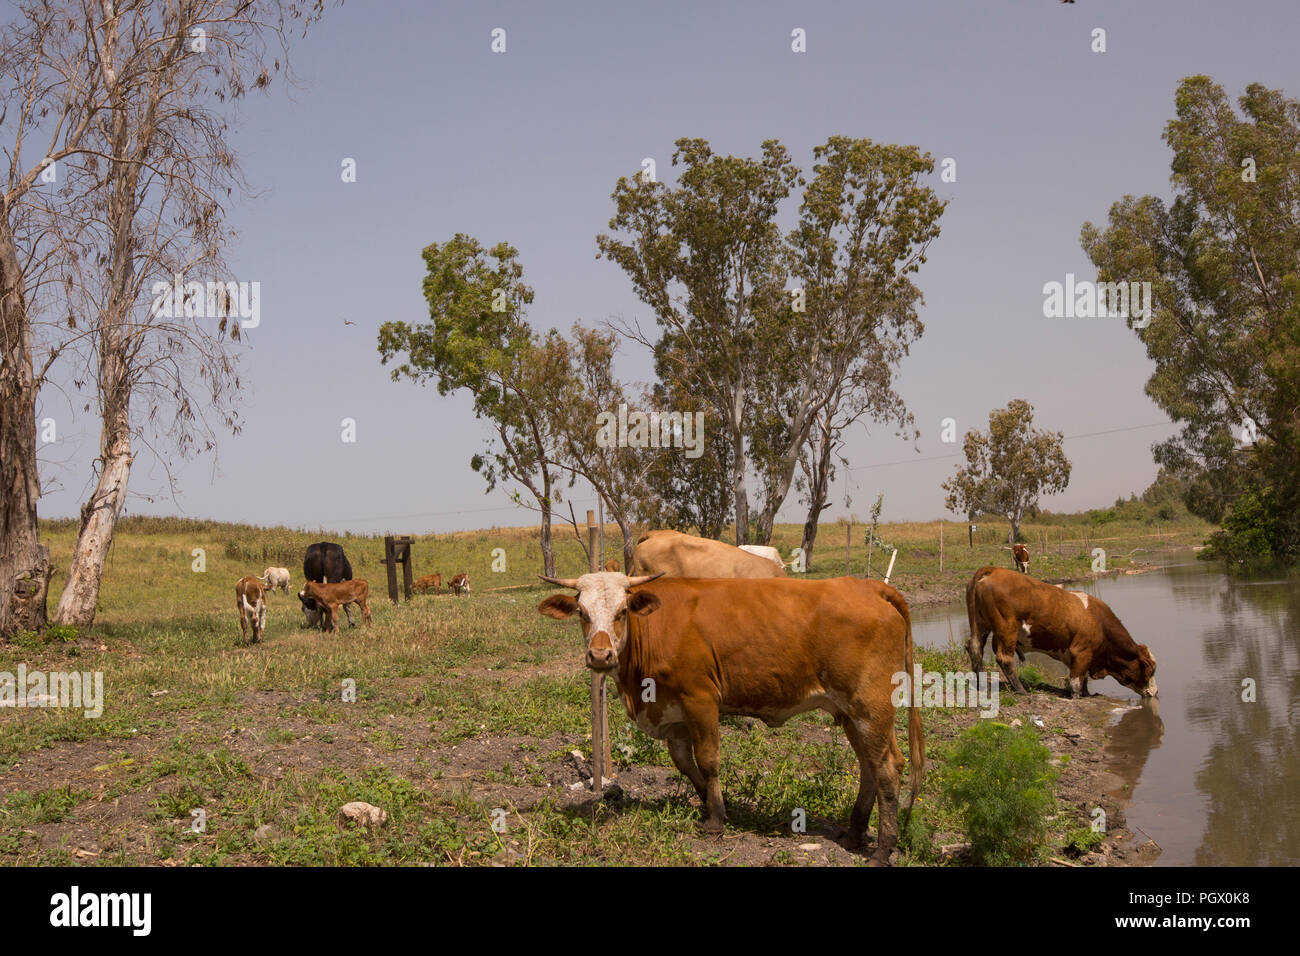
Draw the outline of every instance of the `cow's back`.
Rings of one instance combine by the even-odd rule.
[[[975,626],[988,626],[997,618],[1031,621],[1034,627],[1046,626],[1063,635],[1085,635],[1100,634],[1099,624],[1074,595],[1056,586],[1004,568],[985,566],[976,572],[967,588],[968,611]]]
[[[661,607],[650,615],[631,617],[633,643],[641,657],[635,664],[653,678],[655,671],[672,682],[696,680],[709,673],[730,710],[756,709],[806,693],[811,685],[830,684],[892,690],[891,675],[904,670],[907,633],[906,604],[896,590],[877,582],[853,578],[740,580],[663,578],[637,588],[657,595]]]
[[[304,580],[320,583],[335,583],[353,579],[352,568],[342,547],[336,543],[328,542],[317,542],[307,548],[304,559]]]
[[[787,577],[784,569],[767,558],[758,556],[721,542],[673,531],[661,530],[648,532],[640,538],[634,551],[631,575],[657,574],[677,578],[762,578]]]

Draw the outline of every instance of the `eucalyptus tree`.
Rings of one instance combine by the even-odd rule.
[[[1300,201],[1300,101],[1256,83],[1248,85],[1235,108],[1222,87],[1204,75],[1182,79],[1175,94],[1175,114],[1163,135],[1172,152],[1173,202],[1154,196],[1125,196],[1112,205],[1104,229],[1085,222],[1080,240],[1104,282],[1150,282],[1154,307],[1148,323],[1130,323],[1155,365],[1145,392],[1182,427],[1179,433],[1154,447],[1156,462],[1189,483],[1185,502],[1194,513],[1229,529],[1215,541],[1229,557],[1257,556],[1260,549],[1288,561],[1300,560]]]
[[[781,203],[799,181],[799,172],[785,148],[775,140],[764,141],[759,159],[717,155],[703,139],[678,139],[671,163],[681,169],[673,188],[645,174],[620,178],[612,195],[616,210],[608,225],[613,233],[597,236],[598,249],[627,273],[639,297],[651,308],[661,336],[653,341],[637,326],[620,330],[654,350],[660,374],[673,393],[698,396],[730,445],[730,477],[738,544],[749,541],[750,498],[747,480],[746,418],[755,393],[754,365],[763,359],[759,350],[774,334],[766,326],[783,319],[770,304],[780,297],[787,276],[782,233],[775,219]]]
[[[554,506],[558,503],[563,475],[556,461],[561,436],[556,404],[567,391],[570,380],[569,351],[557,332],[538,337],[525,318],[526,307],[533,301],[533,290],[523,282],[523,269],[516,249],[504,242],[485,249],[476,238],[458,233],[449,242],[431,244],[422,251],[427,270],[422,286],[431,317],[428,323],[386,322],[379,328],[378,345],[382,364],[406,356],[391,372],[392,380],[434,381],[441,396],[463,389],[472,395],[476,417],[489,423],[492,433],[485,452],[473,455],[469,466],[485,478],[489,492],[505,481],[525,488],[541,520],[540,539],[544,574],[555,576],[551,529]],[[526,503],[518,489],[511,492],[517,502]]]
[[[1033,428],[1033,406],[1021,399],[1014,399],[1003,409],[990,411],[988,432],[970,431],[965,435],[963,449],[966,461],[942,487],[948,494],[944,504],[950,510],[973,518],[983,514],[994,514],[1010,520],[1013,541],[1018,539],[1021,520],[1035,507],[1041,495],[1058,493],[1068,486],[1072,466],[1063,452],[1063,435]]]

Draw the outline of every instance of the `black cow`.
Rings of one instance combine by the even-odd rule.
[[[353,571],[341,545],[330,542],[318,542],[309,546],[305,553],[303,568],[305,581],[321,583],[336,583],[353,579]],[[327,627],[329,615],[313,598],[306,598],[301,590],[298,595],[309,626],[316,624],[323,630]],[[344,605],[350,626],[354,626],[349,607]]]

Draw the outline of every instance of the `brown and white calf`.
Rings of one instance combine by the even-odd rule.
[[[1030,555],[1026,546],[1022,544],[1015,544],[1013,548],[1013,554],[1016,570],[1022,573],[1028,573],[1030,560]]]
[[[266,615],[265,592],[263,584],[257,577],[249,575],[241,578],[236,586],[237,606],[239,611],[242,637],[244,642],[248,643],[248,632],[251,626],[253,643],[259,642],[265,628]]]
[[[1014,668],[1014,656],[1023,656],[1021,645],[1054,657],[1068,666],[1071,697],[1087,696],[1087,679],[1110,676],[1144,697],[1156,697],[1155,661],[1146,645],[1137,644],[1105,602],[1081,592],[1073,592],[1003,568],[984,567],[976,572],[966,590],[970,629],[968,652],[973,670],[980,672],[986,641],[992,635],[994,654],[1002,674],[1017,692],[1026,692]]]
[[[450,580],[449,588],[455,595],[470,594],[470,578],[468,573],[463,572],[456,575]]]
[[[338,622],[340,609],[350,604],[357,604],[362,611],[363,623],[368,627],[371,622],[371,615],[368,603],[368,583],[363,579],[352,579],[335,583],[307,582],[299,595],[300,600],[313,601],[324,609],[330,630],[335,633],[339,631]]]
[[[279,567],[267,567],[260,579],[268,592],[278,589],[287,594],[290,588],[290,575],[287,568]]]
[[[910,684],[914,666],[910,619],[906,603],[897,590],[880,582],[846,577],[826,580],[768,579],[685,579],[598,572],[571,579],[546,579],[578,594],[555,594],[539,604],[541,614],[561,620],[579,614],[588,669],[611,674],[631,720],[643,731],[666,742],[675,766],[692,782],[706,810],[704,829],[718,833],[725,825],[725,809],[720,784],[720,715],[748,715],[777,727],[794,715],[818,708],[829,712],[844,730],[860,762],[860,788],[850,819],[849,843],[860,845],[873,805],[879,803],[879,834],[872,864],[886,864],[898,838],[900,777],[905,763],[895,736],[894,692],[899,680]],[[911,707],[908,724],[912,764],[911,801],[915,802],[925,762],[919,710]]]

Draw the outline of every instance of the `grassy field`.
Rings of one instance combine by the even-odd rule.
[[[610,712],[620,795],[594,803],[569,752],[589,749],[590,710],[577,627],[538,616],[540,555],[532,529],[496,529],[416,538],[414,573],[470,571],[472,597],[426,596],[394,606],[385,597],[382,539],[142,517],[124,522],[108,563],[97,622],[86,634],[27,635],[0,647],[0,670],[104,672],[103,716],[88,720],[79,709],[0,709],[0,862],[55,864],[613,864],[860,863],[838,844],[857,785],[853,753],[825,715],[806,715],[777,730],[739,719],[724,727],[723,783],[731,821],[725,838],[702,837],[693,793],[672,767],[663,746],[632,728],[619,705]],[[297,590],[304,546],[323,537],[343,543],[357,575],[370,581],[375,624],[331,635],[305,629],[294,594],[271,596],[265,643],[241,647],[233,590],[237,578],[275,564],[289,567]],[[1124,569],[1160,548],[1198,544],[1207,529],[1193,522],[1091,524],[1079,518],[1026,526],[1038,577],[1075,578],[1089,574],[1088,546],[1107,548],[1110,567]],[[981,563],[1010,564],[1004,528],[983,524],[975,549],[967,546],[964,525],[947,524],[944,572],[938,572],[938,523],[881,526],[880,536],[900,549],[893,579],[914,604],[949,598]],[[924,715],[932,762],[921,804],[931,838],[902,855],[901,863],[931,862],[937,845],[961,841],[959,822],[942,798],[946,742],[976,719],[972,712],[932,707]],[[1046,691],[1032,696],[1032,712],[1048,720],[1047,733],[1098,760],[1107,705],[1099,699],[1071,704]],[[844,572],[844,527],[827,525],[809,572],[820,577]],[[372,832],[338,824],[337,808],[355,799],[386,809],[388,825]],[[76,528],[57,521],[44,527],[56,566],[66,567]],[[572,535],[557,534],[560,574],[581,573],[583,554]],[[1063,842],[1087,819],[1085,806],[1063,806],[1052,839]],[[1062,778],[1085,805],[1094,797],[1081,759]],[[926,669],[965,669],[964,653],[927,653]],[[852,572],[866,571],[863,527],[856,526]],[[773,541],[786,553],[798,543],[798,527],[782,526]],[[1003,692],[1003,720],[1031,708]],[[795,808],[806,811],[807,833],[790,833]],[[491,571],[496,548],[504,549],[505,571]],[[885,567],[877,550],[871,568],[878,578]],[[343,700],[346,686],[355,686],[356,702]],[[1046,532],[1047,554],[1032,542]]]

